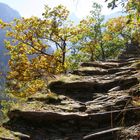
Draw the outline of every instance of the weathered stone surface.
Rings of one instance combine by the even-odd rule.
[[[139,140],[140,138],[140,124],[136,124],[138,125],[134,125],[130,127],[126,128],[122,130],[121,138],[122,140],[129,139]]]
[[[125,112],[125,114],[131,113],[137,111],[139,111],[140,113],[140,107],[136,107],[138,108],[131,108],[120,110],[109,111],[96,113],[64,113],[49,112],[33,111],[26,111],[14,110],[10,112],[9,113],[8,115],[10,119],[14,119],[21,118],[27,120],[31,122],[38,123],[54,122],[55,123],[59,121],[60,122],[67,121],[67,122],[72,120],[73,121],[78,121],[91,120],[92,118],[92,121],[101,122],[99,123],[103,122],[105,123],[109,121],[110,122],[111,120],[110,115],[112,115],[113,119],[112,121],[116,119],[115,116],[119,115],[122,116],[121,114],[124,112]],[[136,113],[135,115],[137,115]]]
[[[104,62],[100,61],[96,61],[92,62],[81,63],[81,65],[79,66],[84,67],[92,67],[106,69],[110,69],[115,67],[118,68],[125,66],[127,66],[131,64],[132,62],[131,63],[132,59],[128,60],[125,61],[124,59],[124,61],[120,60],[122,61],[117,60],[119,61],[115,60],[110,61],[112,60]]]
[[[97,62],[96,61],[94,62],[82,63],[81,66],[84,67],[96,67],[104,69],[109,69],[115,67],[119,66],[118,65],[117,63],[113,63],[99,62],[101,61]]]
[[[95,133],[91,134],[88,135],[83,137],[83,140],[95,140],[104,138],[108,140],[108,139],[112,140],[110,139],[118,140],[118,136],[117,136],[116,132],[120,131],[124,128],[120,127],[115,128],[111,129],[110,129]],[[110,136],[106,138],[105,138],[108,134]]]
[[[43,95],[31,97],[25,104],[21,103],[18,107],[10,111],[9,111],[8,115],[10,119],[9,122],[5,123],[3,126],[13,132],[18,132],[27,135],[30,139],[35,140],[80,140],[84,139],[107,140],[125,140],[125,138],[130,139],[137,139],[139,134],[139,126],[138,126],[140,115],[140,107],[135,102],[139,100],[140,92],[139,88],[140,86],[139,81],[140,77],[140,73],[137,68],[132,65],[139,59],[137,58],[130,58],[132,59],[116,60],[111,60],[104,62],[96,62],[82,63],[80,68],[71,74],[64,77],[57,78],[57,79],[49,84],[50,91],[58,95],[48,100],[48,95],[43,94]],[[122,126],[125,128],[121,131]]]
[[[70,96],[71,95],[79,94],[79,96],[83,96],[83,94],[87,94],[91,97],[95,95],[92,93],[105,93],[112,89],[112,88],[120,86],[120,90],[125,89],[127,89],[139,83],[138,79],[134,77],[125,77],[121,76],[123,77],[118,77],[112,80],[105,80],[99,81],[90,79],[86,81],[76,81],[71,82],[55,81],[50,84],[49,87],[51,91],[60,94],[62,94]]]
[[[88,76],[91,75],[89,76],[98,75],[105,75],[121,73],[128,71],[134,71],[137,69],[133,68],[113,68],[111,69],[106,70],[102,69],[95,69],[91,70],[93,69],[87,70],[89,69],[85,70],[87,69],[80,70],[82,69],[78,70],[76,70],[72,73],[75,74],[84,76]]]

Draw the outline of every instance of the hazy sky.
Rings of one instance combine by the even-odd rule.
[[[81,19],[82,18],[89,14],[89,12],[91,9],[93,1],[96,2],[97,2],[103,5],[103,14],[107,15],[108,14],[115,12],[117,10],[113,11],[112,11],[107,8],[107,4],[104,1],[106,0],[0,0],[0,2],[6,3],[7,4],[11,7],[17,10],[21,15],[22,16],[26,17],[35,16],[41,17],[41,13],[42,14],[44,9],[44,5],[47,4],[52,7],[57,6],[55,5],[61,4],[65,5],[70,11],[70,12],[75,14],[77,17]]]

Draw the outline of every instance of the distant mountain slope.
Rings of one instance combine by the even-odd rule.
[[[9,22],[13,20],[15,18],[20,18],[21,17],[19,13],[15,10],[10,7],[6,4],[2,3],[0,3],[0,19],[1,19],[5,22]]]
[[[7,38],[5,37],[6,31],[1,29],[0,30],[0,72],[4,73],[2,74],[5,75],[8,69],[7,65],[8,65],[9,56],[6,55],[7,51],[5,47],[4,46],[4,40]],[[19,13],[15,10],[11,8],[7,5],[3,3],[0,3],[0,19],[1,19],[5,22],[9,22],[13,20],[15,18],[19,18],[21,17]],[[0,90],[4,87],[5,83],[5,76],[1,76],[0,79]],[[0,94],[0,98],[1,100],[1,96]]]
[[[21,17],[19,13],[15,10],[11,8],[7,5],[3,3],[0,3],[0,19],[1,19],[5,22],[9,22],[13,20],[15,18],[20,18]],[[3,64],[7,63],[7,57],[3,54],[5,54],[6,50],[4,46],[4,42],[3,42],[5,38],[5,35],[6,31],[0,29],[0,63],[5,63]]]

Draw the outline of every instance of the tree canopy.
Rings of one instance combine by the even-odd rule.
[[[44,92],[46,91],[47,87],[48,78],[53,76],[53,75],[66,72],[75,68],[79,65],[81,61],[85,61],[104,60],[117,57],[117,56],[121,51],[124,48],[128,45],[136,46],[140,46],[139,36],[140,38],[140,11],[139,7],[140,2],[137,0],[130,0],[126,1],[120,1],[123,7],[128,11],[127,15],[111,19],[105,23],[104,21],[104,17],[101,13],[102,9],[102,6],[94,2],[89,16],[83,19],[76,25],[68,19],[69,11],[63,5],[59,5],[53,8],[46,5],[43,13],[41,18],[35,17],[16,19],[12,23],[7,23],[0,21],[1,28],[7,29],[7,37],[12,39],[10,40],[5,41],[5,45],[9,52],[10,58],[9,62],[9,66],[10,70],[7,76],[9,92],[17,96],[25,97],[41,91]],[[119,2],[118,0],[114,0],[108,3],[108,7],[115,8]],[[49,48],[53,48],[53,53],[48,52]]]

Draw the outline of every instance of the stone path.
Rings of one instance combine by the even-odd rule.
[[[105,62],[96,62],[82,63],[79,69],[70,74],[60,76],[52,81],[51,81],[49,85],[50,91],[57,94],[56,97],[51,97],[49,100],[47,95],[32,97],[25,103],[15,109],[12,110],[8,113],[9,119],[8,123],[3,124],[3,128],[7,130],[12,136],[7,138],[0,135],[0,139],[4,140],[9,139],[9,140],[17,138],[24,140],[90,140],[125,140],[130,139],[134,140],[140,138],[140,107],[137,102],[139,102],[140,88],[139,82],[140,78],[140,72],[135,64],[140,59],[136,58],[132,59],[118,60],[112,60]]]

